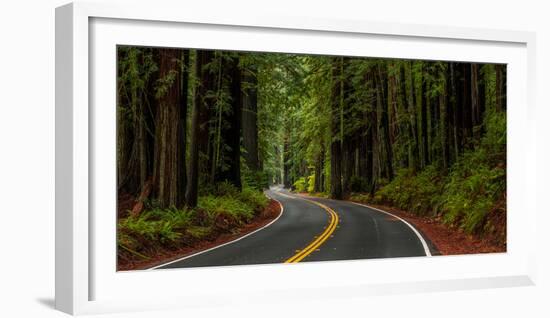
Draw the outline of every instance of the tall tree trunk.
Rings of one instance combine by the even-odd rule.
[[[315,177],[314,188],[314,192],[322,192],[322,187],[323,173],[322,173],[324,165],[324,148],[321,144],[321,148],[317,156],[315,167]]]
[[[370,70],[367,74],[367,89],[371,92],[370,94],[372,98],[369,98],[369,103],[368,107],[367,120],[368,125],[366,134],[366,138],[367,146],[366,144],[367,158],[367,180],[369,184],[369,192],[373,195],[377,187],[378,169],[378,147],[379,149],[378,140],[378,118],[376,100],[376,93],[373,91],[376,90],[374,71]]]
[[[177,49],[159,49],[160,58],[159,73],[161,81],[161,88],[158,93],[159,97],[157,117],[157,124],[159,128],[155,144],[159,162],[155,167],[159,170],[155,173],[154,188],[160,206],[164,208],[172,206],[178,206],[178,202],[182,202],[178,196],[178,183],[179,169],[186,168],[178,163],[178,148],[186,146],[179,133],[180,129],[181,95],[181,77],[179,59],[181,55]]]
[[[411,127],[409,109],[407,94],[405,74],[405,63],[401,62],[397,64],[399,72],[397,78],[397,83],[398,99],[401,105],[401,111],[402,113],[400,123],[401,121],[401,127],[400,131],[405,135],[406,143],[405,145],[407,153],[404,164],[404,166],[409,168],[414,167],[413,148],[412,146],[413,138]],[[416,170],[415,168],[412,170]]]
[[[451,130],[451,118],[450,120],[451,108],[450,104],[451,99],[450,86],[450,63],[446,63],[442,75],[444,86],[442,95],[440,97],[440,103],[441,107],[440,112],[441,116],[440,120],[441,130],[442,156],[443,156],[443,168],[446,169],[451,165],[452,160],[450,151],[452,143]]]
[[[322,159],[320,167],[320,175],[319,186],[320,192],[326,192],[327,189],[326,184],[327,176],[325,172],[326,165],[326,161],[327,153],[326,148],[323,141],[321,148],[321,157]]]
[[[464,135],[467,139],[465,144],[469,145],[469,140],[473,135],[472,109],[472,94],[471,90],[472,86],[471,83],[472,79],[471,72],[471,68],[469,64],[463,62],[464,78],[463,97],[462,102],[463,102],[462,106],[463,110]]]
[[[148,165],[147,156],[146,129],[145,115],[146,117],[144,101],[141,95],[138,91],[137,85],[133,85],[131,92],[132,107],[135,111],[134,115],[136,132],[135,144],[134,149],[137,149],[138,172],[137,172],[139,183],[140,192],[145,186],[146,180],[148,176],[147,165]],[[143,64],[143,54],[140,54],[138,59],[133,62],[135,63]],[[138,72],[133,75],[137,78],[140,74]]]
[[[435,161],[437,157],[438,152],[437,151],[438,146],[435,142],[438,134],[439,124],[439,119],[440,103],[439,96],[433,96],[429,98],[431,104],[429,118],[430,118],[429,125],[430,130],[429,131],[429,154],[430,162]]]
[[[239,66],[239,57],[235,56],[229,61],[227,67],[227,72],[231,78],[230,89],[231,100],[230,103],[230,111],[227,115],[226,119],[230,126],[223,133],[224,136],[223,141],[227,147],[224,156],[228,159],[223,163],[227,166],[219,172],[219,176],[216,177],[217,181],[226,181],[232,184],[240,190],[242,186],[241,181],[240,158],[241,157],[240,146],[242,111],[241,73]]]
[[[178,127],[178,139],[180,143],[177,150],[177,159],[178,169],[177,182],[178,200],[177,205],[182,207],[185,203],[185,194],[187,182],[186,159],[187,124],[188,100],[189,73],[190,61],[190,55],[189,50],[183,50],[182,55],[182,69],[181,86],[180,90],[181,94],[180,99],[180,113]]]
[[[204,175],[204,180],[208,180],[209,170],[212,164],[213,156],[213,141],[210,135],[210,126],[212,114],[216,103],[216,91],[218,80],[217,74],[212,66],[216,61],[216,56],[215,51],[203,50],[197,50],[197,59],[201,58],[201,77],[197,77],[199,79],[199,95],[201,106],[198,110],[198,123],[199,131],[197,136],[198,140],[199,158],[199,172]]]
[[[366,122],[368,120],[367,113],[363,114],[365,124],[362,128],[358,146],[358,176],[365,182],[370,182],[368,174],[368,160],[367,147],[369,142],[370,142],[367,138],[368,128]],[[367,189],[362,189],[363,192]]]
[[[250,170],[255,171],[259,171],[258,144],[258,135],[257,112],[257,76],[256,78],[257,71],[256,67],[250,67],[248,70],[244,71],[243,99],[242,124],[243,146],[246,151],[244,155],[245,161]]]
[[[211,110],[213,112],[214,118],[210,123],[210,132],[214,132],[213,135],[212,141],[209,145],[208,154],[208,164],[210,168],[210,174],[209,179],[211,183],[215,182],[222,157],[222,132],[224,120],[224,104],[222,100],[222,94],[224,90],[224,73],[223,71],[226,66],[225,60],[223,52],[216,52],[217,65],[216,76],[214,80],[216,83],[215,91],[216,101]],[[213,96],[214,92],[211,92],[210,95]]]
[[[350,193],[350,184],[352,173],[354,156],[353,155],[353,147],[352,134],[344,129],[344,123],[348,122],[353,120],[353,114],[351,108],[347,105],[352,88],[351,79],[348,74],[348,70],[350,62],[349,58],[345,57],[341,59],[341,79],[340,83],[341,87],[341,108],[340,110],[342,115],[340,125],[341,129],[342,149],[341,147],[342,155],[342,161],[341,165],[342,175],[342,193]]]
[[[408,142],[412,143],[412,164],[411,166],[415,172],[420,168],[421,160],[420,161],[419,139],[418,134],[416,112],[417,106],[416,99],[416,91],[415,80],[413,72],[413,63],[411,60],[409,63],[409,71],[410,83],[408,97],[408,109],[410,125],[410,133],[412,137],[412,140]]]
[[[450,152],[449,148],[450,142],[449,133],[448,107],[447,105],[448,101],[447,96],[449,95],[446,83],[443,92],[439,97],[440,115],[439,123],[440,129],[441,151],[443,167],[446,170],[449,166],[449,158]]]
[[[430,163],[436,161],[438,157],[439,152],[438,145],[435,141],[436,141],[438,134],[439,127],[440,107],[440,102],[439,95],[433,94],[437,89],[436,87],[438,83],[439,79],[439,69],[436,63],[432,68],[428,69],[429,81],[427,87],[430,92],[428,100],[430,105],[428,118],[429,118],[429,136],[428,142]],[[426,92],[428,95],[428,91]]]
[[[450,160],[450,164],[451,163],[458,159],[459,154],[457,130],[457,96],[455,68],[454,62],[448,62],[447,87],[447,111],[449,134],[449,142],[453,147],[453,152],[454,160]]]
[[[478,87],[479,101],[479,123],[477,123],[481,125],[483,124],[486,108],[486,102],[487,104],[486,91],[487,81],[483,75],[479,81]],[[484,133],[484,129],[485,129],[482,125],[481,130],[481,135],[485,134]]]
[[[471,96],[471,117],[472,125],[475,126],[479,125],[481,123],[480,118],[480,108],[479,79],[479,65],[475,64],[476,63],[471,63],[470,68],[471,76],[471,80],[470,82],[471,86],[470,90]]]
[[[292,185],[290,175],[290,171],[291,167],[290,162],[290,149],[289,144],[290,146],[289,136],[285,136],[284,138],[283,153],[283,181],[284,187],[290,189]]]
[[[463,92],[465,88],[464,67],[460,63],[456,63],[454,69],[455,88],[456,90],[453,94],[456,98],[455,107],[456,117],[457,137],[456,137],[458,148],[458,154],[462,154],[464,150],[465,144],[465,134],[464,107],[464,96]]]
[[[506,91],[506,64],[495,64],[496,80],[496,110],[500,112],[506,109],[506,98],[507,100]]]
[[[429,165],[429,151],[428,130],[427,97],[427,82],[426,78],[422,75],[421,96],[421,123],[422,145],[422,167],[424,168]],[[424,75],[425,70],[423,65],[422,67],[423,71],[422,72]]]
[[[381,108],[381,123],[383,131],[384,145],[386,155],[385,158],[385,164],[386,176],[388,180],[392,180],[394,175],[393,168],[393,151],[390,136],[389,117],[388,113],[389,113],[390,106],[388,102],[388,83],[385,72],[383,74],[380,64],[378,66],[378,80],[376,86],[379,101]]]
[[[367,129],[365,140],[366,164],[366,173],[365,178],[369,186],[369,192],[373,193],[375,188],[374,171],[374,147],[375,140],[373,132],[374,130],[374,125],[371,121],[371,125]],[[372,111],[369,115],[370,118],[377,115]]]
[[[191,123],[189,155],[189,161],[186,190],[185,194],[187,207],[195,207],[197,204],[198,194],[199,172],[200,168],[199,161],[201,150],[205,150],[207,146],[208,128],[208,111],[206,102],[204,97],[212,81],[208,70],[203,67],[212,61],[213,55],[210,51],[197,50],[195,64],[195,76],[197,79],[197,84],[194,89],[193,104]]]
[[[353,162],[352,149],[352,141],[350,140],[350,136],[344,136],[344,139],[342,143],[342,160],[341,164],[342,178],[342,193],[350,193],[350,184],[352,173]]]
[[[341,128],[342,122],[341,118],[342,106],[342,89],[341,80],[342,74],[342,58],[334,58],[332,64],[331,113],[331,147],[330,151],[331,157],[331,171],[330,175],[331,179],[331,198],[336,199],[342,199],[342,178],[341,167],[342,155]]]
[[[127,171],[128,155],[127,143],[126,143],[128,131],[127,125],[127,121],[124,115],[126,106],[128,103],[127,94],[119,93],[117,96],[116,114],[117,128],[116,132],[117,134],[117,155],[116,159],[117,163],[117,190],[120,191],[123,185],[126,171]],[[119,66],[117,69],[117,88],[120,92],[125,85],[122,79],[123,69]],[[127,57],[126,51],[119,48],[117,51],[117,65],[120,65]]]

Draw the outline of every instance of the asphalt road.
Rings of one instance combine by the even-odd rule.
[[[284,208],[282,215],[270,225],[254,233],[232,243],[162,265],[154,268],[173,268],[274,263],[363,259],[397,257],[426,256],[434,252],[429,242],[410,225],[391,215],[349,202],[295,195],[279,188],[273,188],[266,193],[281,203]]]

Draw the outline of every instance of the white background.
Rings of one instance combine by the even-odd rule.
[[[54,8],[66,2],[56,0],[22,1],[3,2],[0,21],[0,110],[0,240],[0,317],[60,317],[64,315],[53,310],[54,232]],[[273,11],[288,15],[360,19],[379,21],[537,31],[537,79],[538,91],[536,99],[539,122],[538,149],[539,188],[530,191],[537,191],[539,199],[538,283],[537,287],[375,297],[271,306],[256,306],[221,308],[201,308],[185,312],[140,313],[112,315],[118,317],[168,317],[198,315],[202,317],[295,316],[367,316],[482,317],[541,317],[549,315],[550,281],[548,271],[550,267],[549,236],[544,226],[548,223],[548,212],[544,201],[549,171],[543,164],[550,162],[550,130],[545,122],[549,114],[546,92],[550,87],[550,82],[543,72],[549,72],[550,44],[550,22],[546,22],[550,10],[544,7],[544,1],[514,1],[508,5],[505,1],[427,1],[422,0],[350,1],[253,1],[249,2],[232,0],[203,3],[204,8],[230,14],[232,10]],[[162,5],[162,1],[154,1],[155,5]]]

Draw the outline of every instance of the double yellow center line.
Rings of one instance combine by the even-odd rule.
[[[324,209],[329,214],[330,218],[330,223],[321,234],[316,239],[303,249],[296,254],[285,261],[285,263],[296,263],[301,261],[307,256],[312,253],[328,239],[332,234],[335,230],[339,221],[338,214],[332,209],[318,202],[304,199],[305,200],[312,203],[317,205]]]

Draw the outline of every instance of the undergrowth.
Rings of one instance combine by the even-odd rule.
[[[164,249],[171,249],[203,239],[222,231],[233,231],[241,225],[248,222],[268,205],[269,200],[261,191],[248,187],[243,188],[242,191],[227,183],[221,183],[211,190],[211,194],[199,196],[197,207],[193,209],[183,208],[160,209],[155,207],[155,203],[149,203],[146,210],[136,216],[131,216],[118,220],[118,239],[119,255],[126,259],[139,258],[144,259],[155,253]]]
[[[373,195],[361,193],[353,193],[349,199],[357,201],[391,205],[401,209],[421,215],[438,216],[446,223],[460,228],[469,234],[480,233],[492,226],[488,217],[491,212],[500,213],[506,213],[501,209],[495,209],[505,200],[506,184],[506,119],[504,113],[498,114],[493,113],[486,117],[485,126],[487,130],[479,144],[473,146],[473,150],[466,151],[450,168],[447,173],[436,163],[431,165],[416,173],[410,169],[402,169],[398,171],[395,178],[388,184],[379,188]]]
[[[495,227],[491,222],[490,213],[497,220],[501,220],[506,216],[494,214],[506,213],[506,113],[488,113],[485,119],[485,133],[478,144],[471,145],[471,150],[466,150],[447,171],[441,169],[440,162],[431,165],[418,172],[408,169],[400,169],[391,182],[381,187],[372,195],[368,193],[351,193],[350,200],[378,204],[387,204],[420,215],[425,215],[433,217],[440,217],[444,223],[461,228],[465,232],[471,234],[481,234],[494,231]]]
[[[296,192],[301,193],[301,192],[305,192],[308,187],[308,185],[305,177],[300,177],[293,185],[295,193]]]

